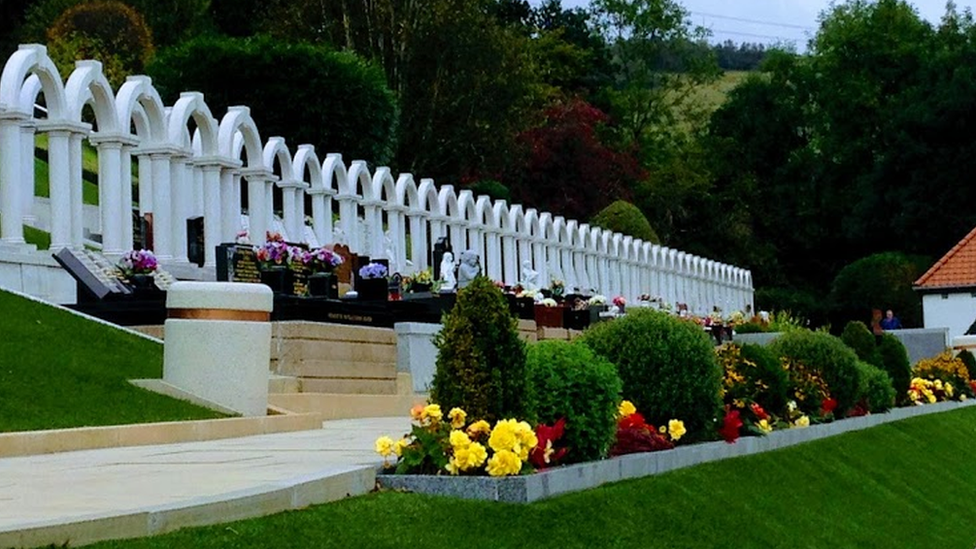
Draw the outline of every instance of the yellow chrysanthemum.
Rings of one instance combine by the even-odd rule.
[[[497,451],[487,463],[487,471],[490,476],[498,477],[518,474],[521,470],[522,462],[516,454],[508,450]]]
[[[524,421],[517,423],[516,430],[516,435],[521,446],[525,448],[526,454],[534,448],[535,448],[538,443],[537,437],[534,431],[528,423]]]
[[[450,462],[444,468],[452,475],[458,475],[460,471],[460,468],[455,458],[451,458]]]
[[[633,414],[638,411],[632,402],[625,400],[620,403],[618,410],[618,415],[621,417],[625,417]]]
[[[432,404],[425,407],[422,412],[421,417],[422,420],[428,420],[432,422],[439,422],[443,418],[443,414],[439,405],[435,404]]]
[[[803,415],[794,422],[794,426],[799,428],[808,427],[810,424],[809,416]]]
[[[466,421],[466,412],[460,408],[455,407],[450,410],[448,414],[448,417],[451,423],[452,429],[459,429],[463,427]]]
[[[468,447],[455,453],[454,459],[460,470],[465,471],[476,468],[481,467],[487,459],[487,449],[482,445],[478,443],[473,443]]]
[[[375,442],[375,451],[385,458],[394,454],[394,449],[395,443],[389,436],[381,436]]]
[[[953,387],[950,382],[949,384],[947,381],[944,385],[944,390],[950,399],[953,395],[953,391],[954,393]]]
[[[686,432],[685,426],[682,421],[673,419],[669,421],[668,428],[668,432],[672,440],[676,441],[680,439]]]
[[[496,452],[513,450],[518,442],[518,438],[516,434],[516,430],[518,423],[515,419],[501,420],[497,422],[489,438],[488,445]]]
[[[394,452],[397,457],[401,456],[404,449],[408,447],[410,443],[406,438],[402,438],[396,442],[393,449]]]
[[[758,428],[765,433],[770,433],[773,429],[772,425],[769,424],[768,420],[764,419],[756,424]]]
[[[456,454],[459,449],[466,449],[471,443],[469,436],[464,431],[458,430],[451,430],[449,437],[449,441]]]
[[[489,434],[491,431],[491,426],[486,420],[480,420],[475,422],[468,426],[467,431],[468,435],[472,438],[476,438],[482,435]]]

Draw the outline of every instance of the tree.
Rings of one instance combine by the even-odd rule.
[[[837,275],[833,283],[829,299],[837,319],[868,320],[873,309],[885,310],[890,309],[896,311],[905,327],[915,327],[921,324],[920,298],[913,289],[913,283],[924,271],[924,266],[930,263],[924,258],[907,256],[896,252],[887,252],[873,255],[860,259],[843,268]]]
[[[311,143],[321,155],[338,150],[351,159],[366,159],[381,165],[391,159],[395,145],[396,101],[386,85],[381,71],[351,53],[334,52],[325,47],[306,44],[287,44],[268,37],[247,39],[199,38],[160,53],[148,72],[168,105],[184,90],[191,89],[203,92],[214,115],[220,117],[230,105],[247,105],[263,136],[282,135],[293,145]]]
[[[637,207],[630,203],[622,200],[617,200],[602,210],[590,221],[590,225],[632,236],[651,243],[659,244],[662,243],[646,218]]]

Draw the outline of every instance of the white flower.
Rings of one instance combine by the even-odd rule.
[[[553,307],[557,306],[557,302],[554,299],[550,298],[546,298],[541,301],[541,305],[543,305],[547,307]]]
[[[606,305],[607,301],[606,297],[598,294],[593,296],[589,298],[588,303],[590,305]]]

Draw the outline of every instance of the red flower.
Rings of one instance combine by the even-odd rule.
[[[652,430],[645,422],[645,418],[639,413],[635,413],[622,417],[618,422],[618,429],[645,429]]]
[[[564,457],[568,450],[567,448],[554,448],[554,443],[563,437],[565,425],[565,418],[561,418],[552,427],[542,424],[538,425],[536,429],[536,434],[538,442],[535,448],[532,449],[529,455],[529,460],[536,469],[544,469],[555,464]]]
[[[832,398],[828,398],[823,400],[821,410],[821,415],[824,416],[833,412],[836,407],[838,403],[836,399]]]
[[[739,436],[739,430],[743,424],[740,418],[740,412],[737,410],[731,410],[726,413],[723,423],[723,427],[719,431],[727,443],[734,443]]]
[[[653,430],[630,428],[622,428],[617,430],[617,439],[615,444],[610,450],[609,454],[611,457],[635,453],[649,452],[672,449],[675,445]]]
[[[758,420],[768,420],[769,418],[768,414],[764,410],[758,403],[753,402],[749,405],[751,410]]]

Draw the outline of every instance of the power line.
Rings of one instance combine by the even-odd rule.
[[[713,33],[717,33],[742,36],[746,37],[791,42],[799,40],[799,38],[768,35],[759,34],[736,31],[723,30],[717,29],[710,29]]]
[[[815,30],[815,27],[809,26],[752,19],[702,12],[691,11],[692,14],[710,18],[727,20],[762,25],[796,29],[803,30]]]

